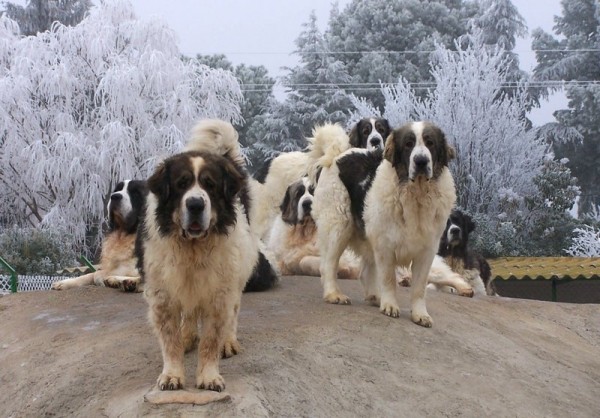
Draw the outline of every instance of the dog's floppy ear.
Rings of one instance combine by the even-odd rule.
[[[446,149],[447,153],[447,157],[448,161],[449,161],[456,158],[456,151],[454,147],[448,144]]]
[[[473,232],[475,229],[475,224],[470,216],[466,214],[463,214],[464,218],[465,225],[468,232],[469,233]]]
[[[357,148],[357,147],[361,147],[359,134],[360,130],[360,126],[362,122],[362,120],[360,121],[354,125],[349,134],[349,142],[351,146]]]
[[[226,200],[230,202],[234,200],[235,197],[241,189],[243,185],[243,182],[245,177],[241,171],[230,161],[228,159],[224,159],[224,162],[222,166],[223,174],[223,193]]]
[[[391,166],[396,166],[398,161],[398,157],[396,154],[396,147],[397,145],[395,139],[395,134],[393,130],[385,141],[384,151],[383,154],[383,158],[389,161],[393,165]]]
[[[293,185],[290,185],[287,189],[285,194],[284,199],[280,206],[281,216],[283,221],[289,224],[294,225],[296,224],[298,220],[297,215],[297,211],[295,205],[293,204],[293,200],[292,196],[293,192]]]
[[[170,193],[170,183],[169,164],[168,160],[161,162],[155,171],[147,181],[148,189],[154,194],[158,196],[161,201],[165,201],[168,200]]]

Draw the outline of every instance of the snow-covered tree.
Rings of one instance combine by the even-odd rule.
[[[576,235],[573,239],[571,246],[566,251],[566,253],[572,256],[587,257],[600,257],[600,230],[589,225],[583,225],[583,226],[574,230]]]
[[[128,1],[101,2],[78,26],[70,27],[56,23],[50,31],[30,37],[19,37],[15,23],[4,17],[0,18],[0,205],[3,210],[2,219],[24,225],[44,226],[64,230],[73,244],[82,245],[87,231],[98,228],[103,218],[107,196],[118,180],[126,178],[145,178],[160,159],[181,149],[190,128],[199,117],[217,117],[237,122],[242,95],[238,82],[229,71],[211,69],[193,60],[181,60],[174,34],[161,20],[137,20]]]
[[[557,38],[537,28],[533,33],[532,47],[536,50],[537,65],[534,71],[535,77],[540,80],[565,81],[565,92],[568,99],[568,109],[556,111],[554,115],[558,122],[558,130],[575,129],[582,135],[579,141],[554,142],[556,156],[569,158],[568,165],[578,179],[583,193],[579,201],[579,214],[583,215],[600,204],[600,166],[598,162],[600,155],[600,97],[600,14],[600,3],[596,0],[562,0],[562,16],[556,16],[554,30]]]
[[[512,238],[516,241],[530,240],[527,234],[550,209],[564,212],[563,200],[554,203],[552,199],[543,199],[538,183],[541,176],[561,170],[564,165],[559,161],[554,161],[545,143],[539,139],[534,130],[529,129],[523,115],[527,105],[526,84],[509,96],[501,93],[507,79],[508,65],[503,49],[484,48],[482,32],[477,32],[466,39],[458,39],[455,46],[458,51],[449,49],[441,45],[437,45],[431,70],[436,87],[423,99],[419,98],[406,80],[382,88],[385,104],[385,115],[395,127],[409,119],[431,120],[440,126],[457,152],[457,158],[451,165],[457,189],[458,205],[471,214],[485,214],[494,230],[506,229],[509,225],[518,233]],[[354,103],[361,114],[356,116],[366,116],[374,110],[364,101],[354,98]],[[578,189],[569,182],[564,187],[572,205]],[[461,51],[459,45],[469,45]],[[558,180],[553,183],[562,185]]]
[[[287,89],[287,96],[283,102],[272,99],[264,114],[255,121],[248,134],[257,139],[251,151],[256,153],[255,160],[263,160],[279,152],[297,150],[306,147],[306,137],[310,135],[314,126],[326,122],[344,122],[347,118],[347,110],[350,104],[348,97],[339,86],[351,80],[342,62],[328,55],[329,48],[317,25],[315,12],[310,15],[309,21],[303,25],[304,29],[295,41],[297,48],[296,53],[300,59],[299,65],[287,69],[288,73],[282,78],[282,83]]]
[[[429,1],[413,0],[353,0],[340,11],[334,8],[331,13],[325,37],[335,58],[343,62],[352,78],[352,92],[359,96],[365,97],[377,107],[381,107],[383,102],[379,91],[374,89],[380,83],[394,83],[400,76],[412,83],[431,81],[429,64],[430,54],[436,42],[450,48],[454,48],[454,39],[467,33],[468,23],[477,13],[479,9],[476,2],[460,0],[433,0]],[[422,94],[425,90],[417,89],[416,94]]]
[[[2,13],[11,19],[17,22],[19,26],[21,34],[27,36],[35,35],[39,32],[44,32],[50,29],[53,23],[57,21],[68,26],[73,26],[77,24],[82,20],[92,5],[92,0],[28,0],[25,6],[8,1],[2,3],[5,9]]]

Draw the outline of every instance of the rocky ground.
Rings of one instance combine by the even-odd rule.
[[[74,290],[21,293],[0,297],[0,417],[80,416],[91,417],[304,416],[308,417],[393,416],[596,417],[600,412],[600,309],[598,305],[581,305],[500,298],[466,298],[434,292],[428,293],[428,308],[435,321],[432,329],[421,328],[409,320],[407,288],[397,290],[403,310],[399,319],[388,318],[361,301],[360,283],[346,280],[341,286],[353,299],[352,306],[335,306],[322,303],[320,284],[317,278],[286,277],[275,291],[244,295],[238,335],[245,351],[220,363],[230,399],[206,405],[154,405],[144,401],[161,369],[161,356],[157,341],[146,320],[146,304],[141,294],[126,294],[110,289],[89,287]],[[189,382],[193,382],[196,354],[185,355]]]

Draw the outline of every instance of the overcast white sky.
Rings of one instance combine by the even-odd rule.
[[[291,55],[295,47],[293,42],[300,32],[302,24],[307,21],[311,11],[315,9],[321,28],[325,28],[333,0],[177,0],[173,1],[155,0],[132,0],[137,15],[141,18],[156,16],[163,18],[179,37],[181,52],[189,56],[194,56],[198,53],[206,54],[223,53],[235,64],[242,63],[266,66],[272,75],[277,76],[282,74],[281,67],[295,65],[297,59]],[[526,21],[530,32],[538,26],[551,33],[554,22],[553,17],[561,13],[560,0],[512,0]],[[557,109],[566,107],[566,100],[562,94],[558,94],[540,109],[533,112],[530,116],[535,124],[541,124],[553,120],[552,112]],[[535,65],[535,58],[530,49],[530,38],[518,40],[516,51],[520,56],[521,68],[530,72]],[[340,9],[350,0],[339,0]]]

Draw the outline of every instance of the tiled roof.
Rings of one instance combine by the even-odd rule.
[[[87,266],[77,266],[75,267],[69,267],[61,269],[56,272],[58,274],[64,274],[81,273],[79,274],[89,273],[93,271],[92,269],[91,269]],[[99,265],[94,265],[94,267],[97,271],[99,269]]]
[[[548,280],[553,279],[600,279],[600,257],[589,258],[577,257],[504,257],[488,260],[492,270],[492,277],[496,279],[501,279],[505,280],[514,279],[544,279]]]

